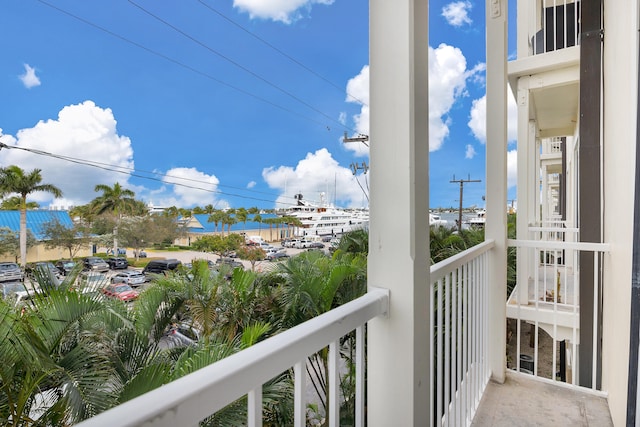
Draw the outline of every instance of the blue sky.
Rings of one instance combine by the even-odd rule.
[[[354,176],[350,165],[368,163],[368,149],[363,143],[342,143],[342,136],[368,135],[368,0],[129,0],[92,1],[66,0],[3,1],[0,7],[0,54],[0,130],[0,141],[12,148],[0,151],[0,166],[16,164],[26,170],[41,168],[44,182],[57,185],[65,195],[57,201],[45,194],[35,194],[30,198],[44,206],[66,207],[86,203],[97,196],[95,185],[120,183],[154,206],[276,207],[291,203],[296,192],[315,202],[322,197],[343,207],[367,206],[368,176],[360,168]],[[430,9],[430,71],[430,206],[458,206],[459,186],[450,180],[470,177],[484,182],[465,185],[464,206],[483,205],[485,160],[484,121],[484,1],[430,1]],[[515,152],[509,152],[509,181],[514,182]],[[515,138],[515,126],[510,126],[510,140]]]

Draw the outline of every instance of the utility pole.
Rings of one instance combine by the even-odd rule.
[[[343,139],[343,143],[358,142],[362,142],[364,145],[368,147],[369,136],[361,134],[357,137],[351,137],[351,138],[347,136],[347,132],[345,130]]]
[[[470,174],[466,180],[462,179],[456,180],[454,175],[450,183],[459,183],[460,187],[459,204],[459,217],[457,223],[457,225],[459,232],[462,228],[462,219],[463,199],[463,188],[465,183],[477,182],[481,182],[481,180],[470,180]]]

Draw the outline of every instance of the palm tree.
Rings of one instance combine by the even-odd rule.
[[[113,215],[116,219],[113,231],[113,248],[114,254],[117,254],[118,245],[117,236],[117,228],[123,214],[127,213],[132,214],[138,206],[134,192],[128,189],[123,188],[119,183],[115,183],[113,187],[103,184],[99,184],[95,186],[95,192],[101,191],[103,194],[92,201],[92,205],[97,215],[108,213]]]
[[[226,211],[222,221],[223,228],[222,226],[224,232],[224,225],[228,226],[227,227],[227,235],[231,234],[230,233],[231,226],[237,223],[237,221],[235,217],[231,214],[227,212]]]
[[[248,219],[248,213],[246,209],[244,208],[238,208],[236,211],[235,216],[235,220],[238,222],[242,222],[243,224],[243,232],[245,231],[246,227],[246,223]]]
[[[261,225],[263,221],[263,220],[260,214],[259,213],[255,213],[252,219],[253,222],[257,222],[259,225],[259,231],[261,231]]]
[[[213,222],[215,226],[215,230],[217,233],[218,224],[222,223],[225,216],[226,215],[224,211],[218,210],[214,210],[214,212],[210,214],[207,220],[209,222]],[[224,225],[221,227],[224,228]]]
[[[14,196],[6,199],[1,202],[0,206],[0,210],[20,210],[22,202],[21,198],[18,196]],[[26,205],[27,209],[36,209],[41,206],[36,202],[27,202]]]
[[[0,299],[0,356],[3,362],[0,369],[0,418],[9,425],[18,426],[45,425],[71,425],[97,414],[117,404],[113,389],[106,388],[105,384],[115,385],[113,367],[98,333],[90,333],[84,326],[108,314],[102,302],[85,294],[71,291],[64,287],[60,289],[50,289],[46,297],[38,293],[33,296],[31,305],[15,308],[12,301]],[[35,409],[42,411],[36,424],[29,413]],[[42,408],[42,401],[47,402],[49,407]]]
[[[27,232],[26,219],[27,203],[26,199],[29,194],[36,192],[48,192],[58,198],[62,196],[62,191],[57,187],[51,184],[41,184],[42,178],[40,169],[35,169],[26,174],[20,167],[14,165],[0,169],[0,195],[4,196],[9,194],[18,193],[21,202],[19,207],[20,213],[20,250],[21,266],[26,267],[27,245]]]
[[[282,315],[278,326],[282,329],[288,329],[321,314],[362,295],[366,290],[366,255],[362,255],[345,253],[340,256],[330,258],[319,252],[306,252],[278,264],[278,270],[284,278],[281,294]],[[328,349],[325,348],[309,357],[309,361],[306,365],[309,377],[317,393],[324,410],[328,414]]]

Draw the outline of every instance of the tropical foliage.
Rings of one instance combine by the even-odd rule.
[[[42,233],[44,237],[45,247],[50,248],[62,248],[68,251],[69,258],[74,258],[80,249],[86,246],[89,241],[89,234],[87,229],[80,223],[76,223],[72,226],[63,225],[59,220],[55,219],[44,224],[43,225]]]
[[[62,193],[60,189],[51,184],[45,184],[41,183],[42,177],[40,169],[35,169],[27,173],[18,166],[13,165],[0,169],[0,196],[6,196],[12,194],[17,194],[20,202],[19,206],[20,214],[20,261],[23,268],[26,264],[27,244],[27,223],[26,219],[27,203],[27,196],[36,192],[45,192],[50,193],[56,197],[61,197]]]
[[[133,304],[105,298],[97,290],[100,284],[87,287],[80,284],[77,270],[58,285],[38,276],[41,291],[34,295],[30,303],[17,305],[10,299],[0,301],[0,355],[5,363],[0,368],[0,423],[4,425],[71,425],[190,373],[361,295],[366,289],[366,259],[365,255],[342,252],[331,257],[318,252],[308,252],[273,266],[269,272],[260,273],[238,269],[229,272],[223,265],[219,271],[212,270],[206,261],[194,261],[190,269],[180,269],[149,284]],[[293,419],[292,372],[285,372],[262,387],[265,404],[264,424],[273,426],[290,425]],[[316,413],[320,415],[327,412],[327,350],[323,349],[310,358],[309,365],[321,404]],[[246,416],[246,408],[241,399],[205,421],[204,425],[239,425]],[[168,338],[174,330],[191,331],[193,341],[176,343]],[[350,373],[343,378],[344,384],[351,384]],[[354,417],[348,410],[344,417]],[[345,349],[352,345],[346,339]]]

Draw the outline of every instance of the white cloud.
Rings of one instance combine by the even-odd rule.
[[[314,4],[321,4],[328,5],[332,4],[335,0],[234,0],[234,6],[244,12],[249,13],[251,19],[259,18],[260,19],[269,19],[289,24],[303,17],[302,10],[309,12]]]
[[[10,147],[27,148],[78,160],[75,162],[15,149],[4,149],[0,158],[0,166],[17,165],[26,171],[41,169],[42,182],[55,185],[63,191],[63,198],[55,201],[49,193],[33,193],[28,198],[44,206],[50,205],[62,208],[85,204],[99,195],[94,189],[97,184],[112,185],[117,182],[136,193],[136,198],[150,202],[157,206],[172,206],[185,207],[218,203],[219,208],[228,202],[218,200],[216,192],[219,181],[214,175],[209,175],[192,168],[176,168],[166,172],[163,187],[153,190],[128,183],[129,177],[134,167],[132,142],[129,138],[118,134],[116,127],[117,123],[111,110],[101,108],[91,101],[86,101],[80,104],[66,106],[59,113],[57,119],[38,122],[34,127],[20,130],[16,136],[2,135],[1,141]],[[87,161],[100,167],[86,166]],[[158,175],[164,175],[163,171],[154,171]],[[174,185],[179,182],[189,187]],[[203,188],[208,191],[196,189]]]
[[[247,184],[246,188],[249,189],[251,189],[255,187],[257,183],[255,181],[251,181]]]
[[[369,135],[369,66],[365,65],[361,70],[359,74],[348,81],[346,90],[347,94],[346,102],[356,103],[360,105],[361,109],[359,113],[353,116],[355,127],[357,134],[365,135]],[[353,151],[356,155],[361,156],[368,155],[369,150],[367,144],[359,143],[347,143],[346,148]]]
[[[482,144],[486,144],[486,95],[481,98],[473,101],[470,113],[470,118],[468,125],[476,139],[478,139]],[[517,141],[517,107],[511,91],[507,89],[508,102],[507,121],[507,138],[510,143]],[[507,166],[507,173],[508,187],[512,187],[516,185],[517,181],[517,150],[508,151]]]
[[[133,152],[130,139],[117,133],[115,120],[111,110],[98,107],[91,101],[86,101],[81,104],[66,106],[59,112],[57,120],[40,121],[34,127],[20,130],[15,137],[3,136],[3,141],[10,146],[42,151],[76,159],[80,159],[121,168],[125,173],[119,173],[21,150],[11,149],[4,151],[0,161],[0,166],[17,165],[27,172],[37,168],[42,170],[42,182],[57,185],[63,192],[63,199],[56,201],[55,205],[62,206],[83,204],[99,195],[93,190],[96,184],[112,185],[116,182],[127,183],[129,169],[133,167]],[[43,205],[52,201],[52,196],[44,193],[34,193],[29,198]]]
[[[472,132],[475,138],[485,145],[486,141],[486,95],[481,98],[474,100],[472,103],[468,125]],[[513,142],[517,140],[517,106],[513,97],[512,93],[509,89],[507,92],[508,109],[507,136],[508,142]]]
[[[466,159],[470,159],[474,158],[477,153],[472,145],[468,144],[466,147],[465,157]]]
[[[281,191],[276,203],[279,208],[293,203],[293,196],[300,192],[306,200],[319,202],[322,192],[325,202],[332,202],[337,199],[337,205],[348,207],[360,207],[367,206],[367,200],[350,169],[341,167],[325,147],[313,153],[308,153],[306,157],[298,162],[295,167],[285,166],[265,168],[262,173],[263,178],[270,188],[277,189]],[[368,176],[359,173],[357,178],[366,192],[368,186],[367,182]]]
[[[467,95],[466,90],[466,83],[468,79],[475,79],[478,73],[484,70],[484,65],[480,64],[472,69],[467,69],[466,59],[460,49],[441,43],[436,49],[429,47],[429,129],[430,151],[435,151],[440,148],[449,134],[449,128],[452,124],[448,113],[458,99]],[[346,101],[361,104],[361,111],[353,117],[357,133],[369,135],[369,66],[365,66],[358,75],[348,81],[347,88],[348,95]],[[363,144],[350,143],[345,146],[359,155],[368,155],[368,148]]]
[[[39,78],[36,74],[36,70],[27,64],[24,64],[25,73],[19,76],[20,79],[25,87],[29,89],[33,87],[41,85],[41,82]]]
[[[507,152],[507,184],[508,188],[516,186],[517,182],[517,151],[515,149]]]
[[[457,99],[465,95],[466,81],[472,74],[466,70],[466,59],[460,49],[441,43],[436,49],[429,47],[429,139],[430,151],[435,151],[440,148],[449,133],[450,120],[447,115]]]
[[[165,185],[161,190],[153,192],[151,199],[154,205],[167,207],[168,206],[186,207],[203,206],[210,204],[215,205],[220,208],[220,201],[217,200],[217,194],[219,182],[218,178],[214,175],[210,175],[193,168],[178,167],[168,170],[162,179]]]
[[[457,1],[449,4],[443,7],[442,11],[442,15],[447,21],[451,25],[455,27],[459,27],[465,24],[471,24],[472,21],[468,14],[472,6],[471,2],[467,1]]]

